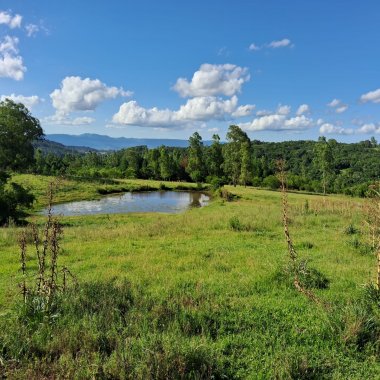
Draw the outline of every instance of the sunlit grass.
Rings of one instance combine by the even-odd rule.
[[[134,281],[150,285],[158,290],[164,288],[185,278],[208,283],[231,290],[238,296],[242,287],[252,286],[258,281],[265,281],[281,263],[286,261],[286,247],[284,243],[281,218],[280,194],[276,192],[239,187],[227,189],[242,197],[235,202],[216,200],[206,208],[190,210],[180,215],[152,214],[101,215],[81,217],[62,217],[65,233],[62,245],[65,253],[61,259],[62,264],[67,265],[82,280],[125,276]],[[300,209],[307,198],[309,202],[324,202],[321,196],[297,194],[290,194],[291,220],[291,232],[301,257],[307,258],[312,264],[332,278],[331,290],[323,292],[325,297],[336,297],[335,291],[342,291],[341,297],[347,297],[374,276],[373,258],[359,254],[355,249],[347,244],[348,238],[343,231],[351,222],[359,227],[358,208],[350,217],[326,210],[317,213],[310,212],[304,215]],[[0,229],[3,260],[0,286],[4,291],[0,300],[4,304],[5,295],[15,289],[8,279],[17,275],[18,255],[16,229]],[[65,181],[56,196],[58,201],[95,196],[97,185]],[[36,185],[37,205],[42,203],[44,186],[52,179],[43,177],[23,176],[19,180],[30,186]],[[237,217],[242,224],[249,226],[247,231],[237,232],[230,229],[229,222],[232,217]],[[357,200],[344,197],[328,197],[328,202],[344,202],[355,204]],[[158,185],[152,181],[125,181],[130,185]],[[312,243],[313,249],[301,248],[304,242]],[[64,190],[68,187],[77,187],[78,193]],[[41,223],[43,218],[33,216],[29,218]],[[164,184],[170,187],[177,183]]]
[[[296,350],[303,350],[306,358],[327,360],[331,349],[337,356],[332,361],[335,366],[344,355],[330,335],[325,312],[291,288],[274,280],[275,274],[288,262],[281,218],[281,193],[242,187],[227,187],[229,191],[239,196],[237,200],[227,203],[216,197],[208,207],[190,210],[180,214],[153,214],[99,215],[61,218],[64,228],[60,264],[68,267],[81,283],[114,280],[119,283],[126,278],[137,289],[141,289],[142,302],[155,305],[147,314],[155,323],[176,310],[194,313],[211,313],[217,320],[220,338],[213,340],[201,334],[206,348],[218,350],[227,345],[232,351],[226,354],[235,364],[234,371],[241,371],[240,378],[261,372],[264,379],[268,373],[281,378],[291,372]],[[320,298],[329,302],[349,302],[362,292],[362,286],[375,278],[375,257],[364,255],[349,242],[353,238],[345,233],[348,225],[357,227],[359,239],[366,239],[361,223],[360,200],[341,196],[323,196],[291,193],[289,197],[290,209],[290,231],[299,255],[330,279],[329,289],[314,290]],[[0,271],[0,301],[2,313],[6,311],[19,290],[16,285],[20,280],[17,240],[18,227],[0,229],[0,245],[2,260]],[[98,184],[66,181],[57,195],[58,201],[96,197]],[[37,204],[43,204],[43,190],[50,178],[27,176],[19,176],[18,180],[36,189]],[[376,363],[366,372],[359,362],[342,365],[340,374],[344,373],[344,365],[360,373],[376,373]],[[156,181],[122,181],[129,186],[160,186]],[[244,228],[240,232],[231,228],[231,218],[236,218]],[[43,216],[31,216],[28,220],[43,223]],[[174,315],[169,326],[183,323]],[[164,184],[168,187],[174,187],[178,183]],[[309,204],[307,212],[304,206],[307,199]],[[190,337],[186,344],[192,345]],[[276,369],[276,364],[283,366]]]

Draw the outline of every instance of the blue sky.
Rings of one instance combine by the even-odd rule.
[[[0,98],[9,97],[24,102],[39,119],[46,133],[98,133],[113,136],[187,139],[196,130],[207,140],[216,132],[224,139],[229,125],[236,124],[242,127],[252,139],[271,141],[302,139],[316,139],[322,135],[342,141],[358,141],[380,135],[380,27],[380,2],[375,0],[352,1],[348,0],[236,1],[176,1],[138,0],[47,1],[1,0],[0,5]]]

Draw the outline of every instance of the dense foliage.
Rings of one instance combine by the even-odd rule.
[[[41,150],[36,150],[36,159],[35,172],[39,174],[52,175],[60,174],[84,177],[127,178],[207,182],[217,185],[225,183],[259,186],[275,189],[280,186],[275,174],[275,161],[280,158],[286,159],[289,174],[288,183],[290,189],[318,192],[341,193],[363,196],[370,182],[380,179],[380,149],[375,139],[349,144],[339,143],[334,140],[327,140],[323,137],[316,141],[291,141],[271,143],[252,140],[237,126],[230,126],[227,136],[227,142],[222,144],[218,135],[214,135],[212,144],[208,146],[204,145],[201,136],[196,132],[190,138],[188,148],[161,147],[152,149],[142,146],[105,153],[89,152],[85,154],[69,154],[61,155],[52,153],[44,154]]]
[[[43,131],[39,123],[38,119],[34,118],[26,107],[20,103],[16,103],[8,99],[4,101],[0,102],[0,225],[5,223],[9,218],[16,219],[22,214],[20,209],[24,206],[30,206],[33,201],[34,197],[25,189],[21,185],[9,182],[10,174],[10,170],[24,170],[30,167],[34,160],[34,149],[32,143],[43,135]]]

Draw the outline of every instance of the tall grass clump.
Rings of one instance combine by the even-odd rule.
[[[352,224],[350,224],[345,228],[344,233],[347,235],[353,235],[358,233],[360,231]]]
[[[370,284],[363,287],[357,298],[350,300],[347,304],[336,303],[329,314],[329,318],[333,332],[346,349],[346,350],[359,356],[363,360],[367,358],[371,358],[377,362],[380,358],[380,293],[374,284]]]

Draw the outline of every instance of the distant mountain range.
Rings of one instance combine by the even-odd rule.
[[[87,133],[79,135],[57,134],[52,134],[46,135],[46,139],[62,144],[69,147],[87,147],[101,151],[110,150],[117,150],[132,147],[145,145],[149,148],[155,148],[163,145],[171,147],[188,147],[188,140],[172,139],[153,139],[131,138],[126,138],[122,137],[116,138],[105,135],[91,134]],[[205,145],[207,145],[211,142],[205,141]]]

